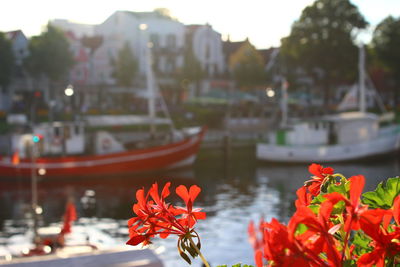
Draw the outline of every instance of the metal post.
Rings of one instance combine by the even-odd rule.
[[[287,126],[288,110],[288,98],[287,87],[287,83],[286,79],[282,78],[281,81],[282,96],[281,103],[282,116],[281,127],[284,128]]]
[[[366,111],[366,103],[365,84],[365,54],[364,45],[360,43],[359,52],[359,95],[360,99],[359,104],[360,112],[365,113]]]
[[[31,201],[32,207],[33,223],[34,241],[37,239],[38,235],[38,221],[37,212],[38,204],[37,185],[36,164],[36,146],[34,142],[32,140],[31,151],[31,191],[32,199]]]

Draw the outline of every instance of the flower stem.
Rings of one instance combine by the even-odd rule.
[[[206,267],[210,267],[209,263],[207,261],[203,255],[200,251],[197,246],[192,239],[193,238],[189,236],[189,240],[192,246],[196,251],[200,257]]]

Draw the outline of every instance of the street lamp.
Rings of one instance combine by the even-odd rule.
[[[67,96],[72,96],[74,93],[74,89],[72,85],[70,84],[69,84],[64,91],[64,94]]]
[[[142,30],[147,30],[148,26],[147,24],[143,23],[139,25],[139,29]]]
[[[266,93],[267,97],[271,98],[275,96],[275,92],[272,88],[268,87],[270,88],[266,88]]]

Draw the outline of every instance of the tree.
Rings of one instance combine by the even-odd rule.
[[[63,31],[48,24],[46,31],[41,34],[42,35],[32,37],[29,44],[30,55],[26,58],[26,65],[28,70],[33,76],[38,77],[41,75],[47,76],[51,83],[58,82],[65,78],[74,63],[72,52],[71,53],[69,43]]]
[[[395,83],[395,85],[393,88],[393,94],[394,104],[397,108],[398,100],[398,92],[400,85],[400,53],[399,49],[400,45],[400,18],[395,19],[391,16],[389,16],[380,23],[378,25],[374,31],[373,38],[371,43],[374,53],[378,59],[387,69],[391,73]]]
[[[11,43],[6,37],[4,33],[0,32],[0,89],[3,88],[7,87],[11,80],[12,75],[15,63],[14,56]]]
[[[126,43],[118,53],[117,59],[113,59],[111,63],[113,64],[114,70],[112,76],[116,79],[116,83],[120,86],[129,87],[133,85],[134,78],[138,71],[138,63],[128,43]]]
[[[263,58],[255,48],[250,42],[246,41],[237,51],[232,54],[229,60],[229,65],[232,72],[234,78],[239,87],[245,88],[249,88],[254,87],[260,85],[264,82],[266,78],[266,74],[264,70],[264,65]]]
[[[318,84],[319,84],[324,91],[325,104],[330,103],[331,93],[331,88],[345,81],[355,79],[357,71],[357,66],[358,50],[354,42],[356,35],[356,30],[365,28],[368,24],[359,12],[357,7],[348,0],[317,0],[311,5],[305,8],[302,12],[300,19],[294,22],[292,26],[290,35],[281,40],[282,45],[281,50],[282,61],[285,62],[286,68],[284,75],[296,69],[300,68]]]
[[[183,68],[180,73],[179,78],[187,84],[194,83],[195,85],[195,95],[198,96],[200,95],[200,84],[201,80],[205,77],[205,73],[202,68],[201,64],[194,54],[191,46],[189,46],[185,51]]]

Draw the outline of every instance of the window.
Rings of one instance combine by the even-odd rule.
[[[172,34],[169,34],[167,37],[167,47],[170,48],[175,48],[176,46],[176,36]]]
[[[151,34],[150,37],[150,41],[153,43],[153,47],[157,48],[158,46],[159,48],[160,43],[160,39],[158,34]]]
[[[207,61],[210,59],[210,46],[208,45],[206,45],[205,58]]]
[[[175,59],[173,57],[169,57],[167,58],[166,71],[168,73],[172,73],[175,69]]]

